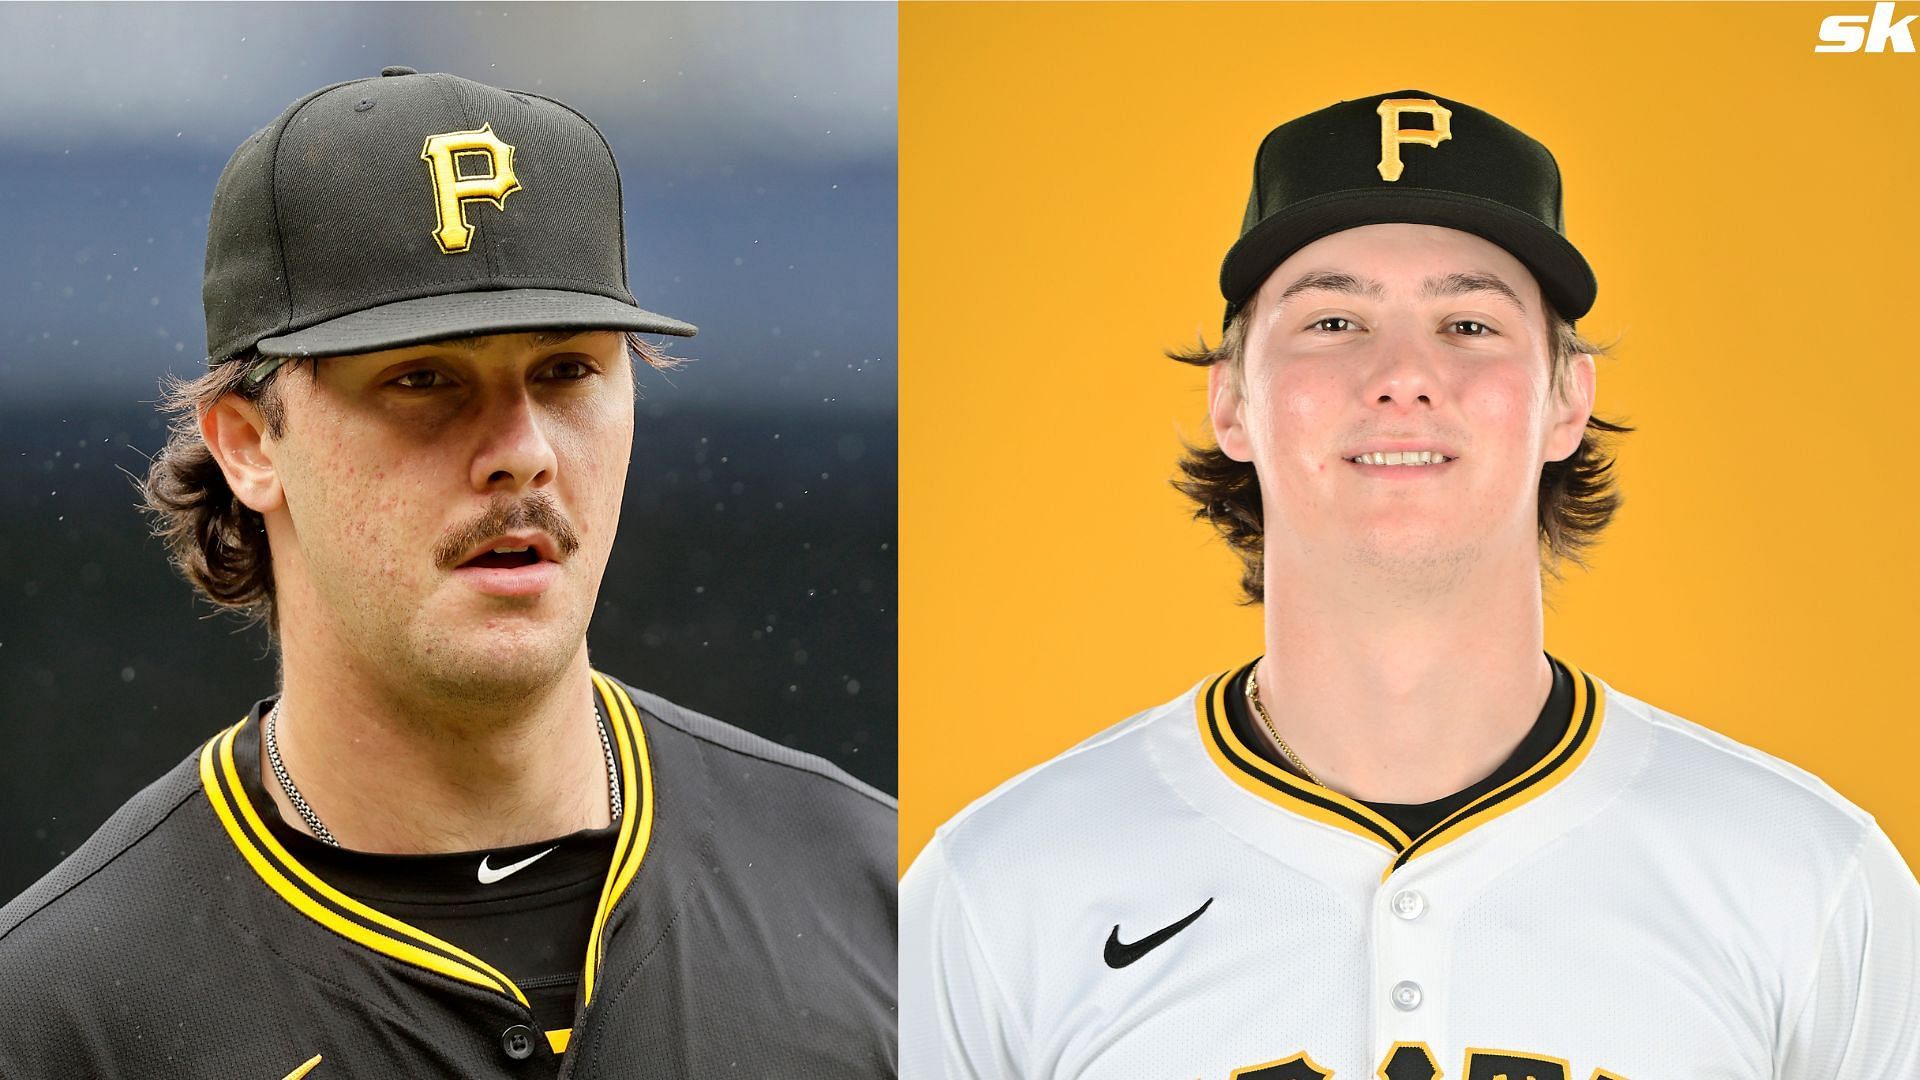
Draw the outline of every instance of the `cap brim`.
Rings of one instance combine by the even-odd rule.
[[[697,327],[605,296],[560,290],[516,289],[461,292],[406,300],[360,311],[285,334],[259,340],[256,350],[266,357],[318,357],[373,352],[452,338],[558,329],[602,329],[694,337]]]
[[[1303,201],[1270,217],[1245,234],[1230,250],[1222,264],[1221,287],[1231,313],[1253,296],[1276,267],[1295,251],[1327,235],[1368,224],[1406,223],[1442,226],[1478,235],[1502,247],[1526,265],[1559,315],[1571,321],[1589,313],[1597,294],[1597,281],[1587,262],[1564,236],[1538,220],[1498,202],[1452,192],[1411,188],[1396,190],[1338,192]]]

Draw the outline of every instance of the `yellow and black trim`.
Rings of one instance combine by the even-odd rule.
[[[1524,805],[1565,778],[1583,761],[1595,743],[1604,713],[1604,694],[1599,691],[1591,677],[1571,665],[1566,665],[1574,686],[1572,721],[1559,743],[1549,753],[1518,776],[1491,790],[1426,832],[1397,857],[1389,871],[1401,867],[1418,854],[1441,847],[1486,822]]]
[[[592,926],[583,976],[582,1008],[592,1003],[599,968],[603,961],[602,947],[606,921],[635,875],[650,844],[655,812],[652,767],[644,732],[631,699],[622,688],[596,671],[591,676],[607,705],[617,743],[623,778],[639,778],[640,782],[623,783],[623,803],[626,808],[613,857]]]
[[[297,911],[350,941],[407,964],[511,998],[523,1007],[529,1005],[526,996],[508,977],[473,954],[339,892],[298,861],[270,831],[247,794],[235,762],[234,743],[247,718],[211,739],[201,751],[199,767],[203,790],[236,849],[266,885]],[[645,735],[634,705],[622,687],[596,672],[591,677],[606,709],[619,753],[624,807],[616,847],[596,911],[583,974],[584,1004],[590,1002],[601,957],[607,918],[635,876],[651,840],[654,811],[654,784]]]
[[[1225,696],[1231,683],[1249,664],[1220,674],[1197,696],[1196,713],[1202,741],[1209,755],[1228,777],[1255,794],[1299,814],[1386,846],[1395,856],[1382,874],[1382,880],[1417,856],[1436,849],[1535,798],[1572,773],[1592,749],[1604,718],[1604,694],[1590,676],[1566,664],[1574,689],[1572,720],[1562,738],[1549,752],[1516,777],[1486,793],[1414,839],[1367,805],[1280,768],[1246,746],[1228,722]]]
[[[1399,827],[1364,804],[1281,769],[1246,746],[1234,732],[1227,718],[1226,692],[1241,668],[1219,674],[1199,696],[1197,709],[1203,743],[1211,757],[1229,778],[1256,794],[1296,812],[1386,846],[1395,853],[1403,852],[1413,841]]]

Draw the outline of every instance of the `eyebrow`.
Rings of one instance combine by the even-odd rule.
[[[1436,299],[1480,292],[1491,292],[1506,299],[1523,312],[1528,310],[1517,291],[1497,276],[1476,272],[1458,272],[1427,279],[1423,284],[1422,299]],[[1386,290],[1382,283],[1342,272],[1314,271],[1306,274],[1289,285],[1276,300],[1276,307],[1283,306],[1296,295],[1310,291],[1324,291],[1362,296],[1378,301],[1385,300]]]
[[[1428,279],[1424,284],[1422,296],[1427,299],[1435,299],[1481,292],[1491,292],[1506,299],[1523,312],[1528,309],[1517,292],[1503,280],[1491,274],[1472,272],[1446,274],[1441,277]]]
[[[1324,271],[1314,271],[1306,274],[1288,286],[1277,299],[1276,306],[1282,306],[1290,299],[1299,294],[1310,291],[1324,291],[1364,296],[1376,300],[1385,300],[1385,287],[1379,282],[1360,278],[1347,273]]]

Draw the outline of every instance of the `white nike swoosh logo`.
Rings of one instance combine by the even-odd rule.
[[[478,870],[478,881],[483,884],[493,884],[517,872],[557,849],[557,845],[519,861],[497,869],[490,867],[489,863],[490,855],[483,858]]]

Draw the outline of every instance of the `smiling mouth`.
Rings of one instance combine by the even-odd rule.
[[[1354,464],[1396,466],[1421,466],[1439,464],[1454,460],[1434,451],[1398,451],[1394,452],[1377,452],[1358,455],[1347,459]]]
[[[542,561],[540,554],[530,546],[500,547],[482,553],[459,565],[463,568],[492,568],[511,569],[534,565]]]

